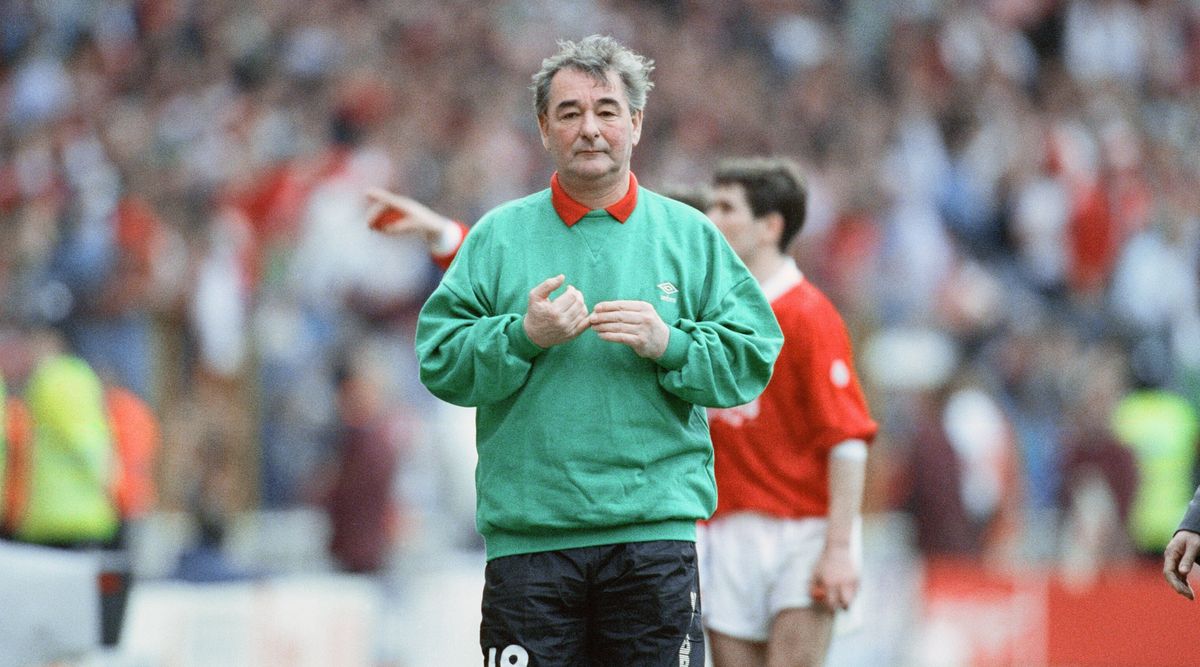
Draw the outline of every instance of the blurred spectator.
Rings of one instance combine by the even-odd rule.
[[[25,386],[27,417],[15,401],[11,407],[8,469],[6,477],[5,532],[21,542],[57,548],[102,550],[98,582],[101,640],[107,646],[119,642],[129,588],[129,567],[124,554],[120,510],[113,492],[122,466],[111,430],[101,380],[85,361],[62,351],[58,337],[50,332],[38,333],[32,372]]]
[[[10,446],[8,432],[9,426],[7,390],[3,374],[0,372],[0,518],[5,517],[7,505],[6,500],[9,450]],[[0,534],[4,533],[0,529]]]
[[[9,396],[5,403],[5,468],[3,482],[3,494],[0,498],[0,537],[11,538],[24,508],[26,501],[25,475],[29,457],[33,430],[32,420],[26,403],[19,396]]]
[[[151,462],[158,445],[157,421],[147,405],[132,392],[116,386],[105,387],[84,361],[61,352],[62,338],[46,329],[32,331],[26,353],[31,367],[24,383],[27,401],[15,395],[7,397],[0,457],[7,464],[0,467],[0,534],[29,543],[66,548],[103,550],[100,581],[101,635],[107,645],[119,641],[131,579],[124,549],[126,523],[148,513],[154,502]]]
[[[331,463],[329,486],[323,498],[332,528],[330,550],[339,566],[346,571],[368,573],[378,572],[384,567],[402,528],[401,511],[394,490],[401,454],[410,439],[404,424],[388,413],[381,372],[376,365],[361,355],[343,360],[336,369],[337,402],[339,421],[336,430],[334,452],[335,461]]]
[[[1022,489],[1017,472],[1017,458],[1011,425],[997,403],[968,370],[962,370],[946,385],[928,395],[907,466],[909,478],[905,505],[915,515],[917,547],[926,556],[986,557],[1009,563],[1016,555],[1016,541],[1019,536]]]
[[[1123,563],[1133,555],[1133,543],[1129,530],[1131,509],[1139,484],[1137,462],[1132,450],[1114,437],[1110,415],[1126,390],[1126,359],[1114,345],[1100,345],[1081,359],[1080,390],[1069,407],[1063,449],[1062,474],[1063,512],[1061,538],[1062,561],[1067,574],[1080,582],[1089,582],[1105,566]]]
[[[336,349],[344,338],[354,336],[359,324],[387,327],[421,303],[428,273],[424,251],[417,242],[379,243],[362,223],[365,218],[364,189],[387,182],[393,163],[377,146],[364,145],[362,121],[342,110],[334,117],[330,133],[334,141],[320,157],[320,171],[302,197],[302,210],[285,257],[279,260],[277,280],[262,285],[258,346],[260,389],[262,396],[263,504],[283,507],[300,501],[302,482],[311,477],[322,456],[322,435],[338,418],[332,407],[338,387],[331,386],[324,370],[334,365]],[[249,308],[252,298],[248,292],[240,296],[237,308]],[[228,309],[215,309],[212,314],[229,321]],[[221,322],[214,322],[214,331],[227,331]],[[228,322],[241,327],[249,323]]]
[[[34,438],[34,421],[29,413],[29,407],[20,396],[9,396],[5,405],[7,424],[5,430],[5,466],[4,495],[0,495],[0,525],[0,535],[10,540],[24,512],[28,490],[28,473],[31,443]]]
[[[226,551],[226,533],[232,517],[232,487],[235,483],[227,448],[218,435],[207,439],[195,463],[201,471],[192,490],[188,509],[196,530],[193,542],[180,553],[171,577],[193,583],[214,583],[243,580],[255,577],[257,574],[239,566],[231,560]]]
[[[24,488],[19,504],[14,508],[13,536],[20,541],[51,546],[76,547],[113,546],[118,536],[119,514],[109,491],[118,464],[103,400],[103,390],[100,380],[84,360],[60,353],[48,353],[39,360],[28,382],[25,393],[34,431],[18,482]]]
[[[1197,446],[1200,441],[1200,417],[1194,404],[1175,392],[1162,386],[1156,371],[1136,369],[1138,360],[1135,355],[1135,378],[1139,385],[1118,401],[1111,415],[1112,428],[1118,439],[1133,451],[1141,480],[1133,502],[1130,523],[1134,544],[1140,553],[1158,558],[1173,533],[1178,516],[1182,516],[1194,490],[1192,475],[1196,461]]]
[[[235,565],[225,552],[226,525],[223,519],[207,514],[201,513],[196,516],[196,535],[193,542],[180,553],[171,577],[185,582],[201,584],[239,581],[254,578],[253,574]]]
[[[1069,375],[1068,366],[1079,353],[1078,333],[1041,304],[1029,305],[1017,300],[1020,310],[1012,316],[1012,327],[996,339],[984,353],[996,376],[999,400],[1010,417],[1020,450],[1021,476],[1025,491],[1026,514],[1044,518],[1053,523],[1061,500],[1063,415],[1066,411],[1062,394],[1073,390],[1064,383]],[[1047,534],[1033,540],[1031,546],[1050,547],[1045,538],[1058,533],[1050,529]],[[1039,551],[1038,556],[1048,558],[1054,555],[1051,549]]]
[[[111,385],[104,390],[106,410],[119,464],[119,469],[113,483],[112,493],[120,516],[125,522],[142,518],[155,507],[156,500],[154,470],[156,454],[160,447],[160,430],[157,418],[149,406],[134,393],[122,387]]]

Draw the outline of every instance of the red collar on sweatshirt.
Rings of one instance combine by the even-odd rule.
[[[551,177],[551,194],[552,204],[556,212],[567,226],[571,227],[592,210],[571,198],[560,185],[556,171]],[[632,214],[637,204],[637,193],[638,185],[636,177],[630,171],[629,188],[623,199],[603,209],[623,224]]]

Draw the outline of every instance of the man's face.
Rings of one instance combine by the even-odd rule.
[[[739,184],[717,185],[712,194],[711,202],[706,212],[708,216],[721,232],[737,255],[747,264],[767,240],[768,226],[761,220],[755,218],[746,197],[744,187]]]
[[[617,74],[609,70],[606,82],[599,82],[591,76],[576,69],[567,68],[557,72],[551,81],[546,114],[538,119],[543,145],[551,154],[560,177],[575,180],[595,180],[619,173],[629,165],[632,149],[639,141],[642,116],[640,111],[631,113],[626,94]]]

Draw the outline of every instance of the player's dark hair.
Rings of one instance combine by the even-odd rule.
[[[783,230],[779,240],[780,251],[785,251],[792,240],[802,228],[805,220],[807,192],[800,170],[794,162],[785,158],[739,158],[722,161],[716,168],[713,179],[714,186],[741,185],[753,216],[760,217],[776,211],[783,219]]]

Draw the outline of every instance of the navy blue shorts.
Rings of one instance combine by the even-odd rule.
[[[655,667],[704,667],[704,648],[695,543],[686,541],[654,541],[579,548],[502,557],[487,562],[480,634],[484,667],[601,667],[618,666]]]

